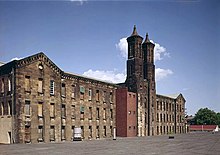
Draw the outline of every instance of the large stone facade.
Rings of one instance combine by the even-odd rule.
[[[11,62],[1,67],[0,78],[2,91],[0,99],[2,120],[6,117],[13,118],[13,123],[6,132],[11,133],[10,140],[16,143],[29,143],[48,142],[53,141],[57,142],[62,141],[71,141],[73,137],[73,132],[75,127],[82,127],[82,138],[87,139],[107,138],[111,137],[116,124],[115,120],[116,116],[116,106],[115,97],[116,85],[109,83],[100,81],[69,73],[64,72],[57,67],[53,62],[42,53],[37,54],[24,59]],[[14,115],[11,115],[13,111]]]
[[[59,67],[54,64],[44,53],[39,53],[20,60],[15,60],[0,66],[0,143],[29,143],[71,141],[73,137],[74,128],[82,128],[82,139],[93,139],[108,138],[112,137],[113,129],[117,128],[119,136],[145,136],[158,135],[172,133],[185,133],[185,123],[184,119],[185,113],[185,100],[182,94],[174,96],[156,95],[155,69],[154,60],[154,44],[150,42],[149,38],[147,33],[144,43],[142,37],[138,35],[136,27],[134,27],[132,35],[127,38],[128,46],[127,75],[126,81],[118,85],[62,71]]]
[[[185,112],[185,100],[182,94],[166,95],[158,95],[157,93],[156,106],[156,127],[156,134],[159,135],[177,133],[184,133],[188,132],[186,131]]]

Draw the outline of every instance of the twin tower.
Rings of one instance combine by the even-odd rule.
[[[128,49],[127,72],[127,77],[125,83],[125,84],[128,89],[128,91],[133,92],[137,94],[137,109],[138,115],[137,115],[138,136],[141,136],[154,135],[155,129],[155,116],[156,112],[155,111],[156,99],[155,76],[154,53],[154,49],[155,45],[149,40],[148,34],[146,34],[146,37],[144,43],[142,37],[138,35],[136,28],[136,26],[134,26],[133,33],[127,39],[128,45]]]

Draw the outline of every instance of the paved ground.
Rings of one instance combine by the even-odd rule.
[[[174,139],[168,139],[168,136],[141,137],[129,138],[118,138],[116,141],[112,140],[99,140],[76,142],[53,143],[47,144],[22,144],[4,145],[0,145],[0,155],[62,155],[80,155],[84,154],[97,155],[126,155],[130,154],[134,155],[138,154],[139,155],[220,155],[220,132],[214,134],[210,133],[192,133],[188,134],[176,135]]]

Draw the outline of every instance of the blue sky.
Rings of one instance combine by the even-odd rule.
[[[123,82],[125,77],[126,51],[126,39],[132,32],[133,26],[136,25],[138,33],[144,38],[148,31],[150,39],[156,44],[155,54],[158,56],[156,58],[157,94],[169,94],[182,93],[187,101],[186,106],[188,114],[193,114],[200,108],[207,107],[217,112],[220,112],[220,56],[219,52],[220,40],[220,2],[211,0],[209,1],[197,1],[115,1],[111,2],[89,1],[74,1],[22,2],[0,1],[0,61],[7,62],[14,58],[22,58],[36,53],[42,51],[64,71],[95,77],[114,82]]]

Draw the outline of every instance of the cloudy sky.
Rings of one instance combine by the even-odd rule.
[[[138,33],[143,37],[148,33],[151,41],[155,43],[155,54],[157,89],[157,94],[171,94],[182,93],[186,99],[187,114],[193,114],[200,108],[207,107],[217,112],[220,112],[220,56],[219,52],[220,40],[220,2],[212,0],[208,1],[140,1],[136,2],[132,1],[115,1],[111,2],[99,1],[73,1],[58,1],[36,2],[38,1],[20,2],[0,1],[0,61],[4,62],[8,62],[13,59],[26,57],[36,53],[42,51],[58,66],[65,71],[113,82],[114,83],[124,82],[126,75],[127,43],[126,38],[131,35],[134,25],[136,25]]]

